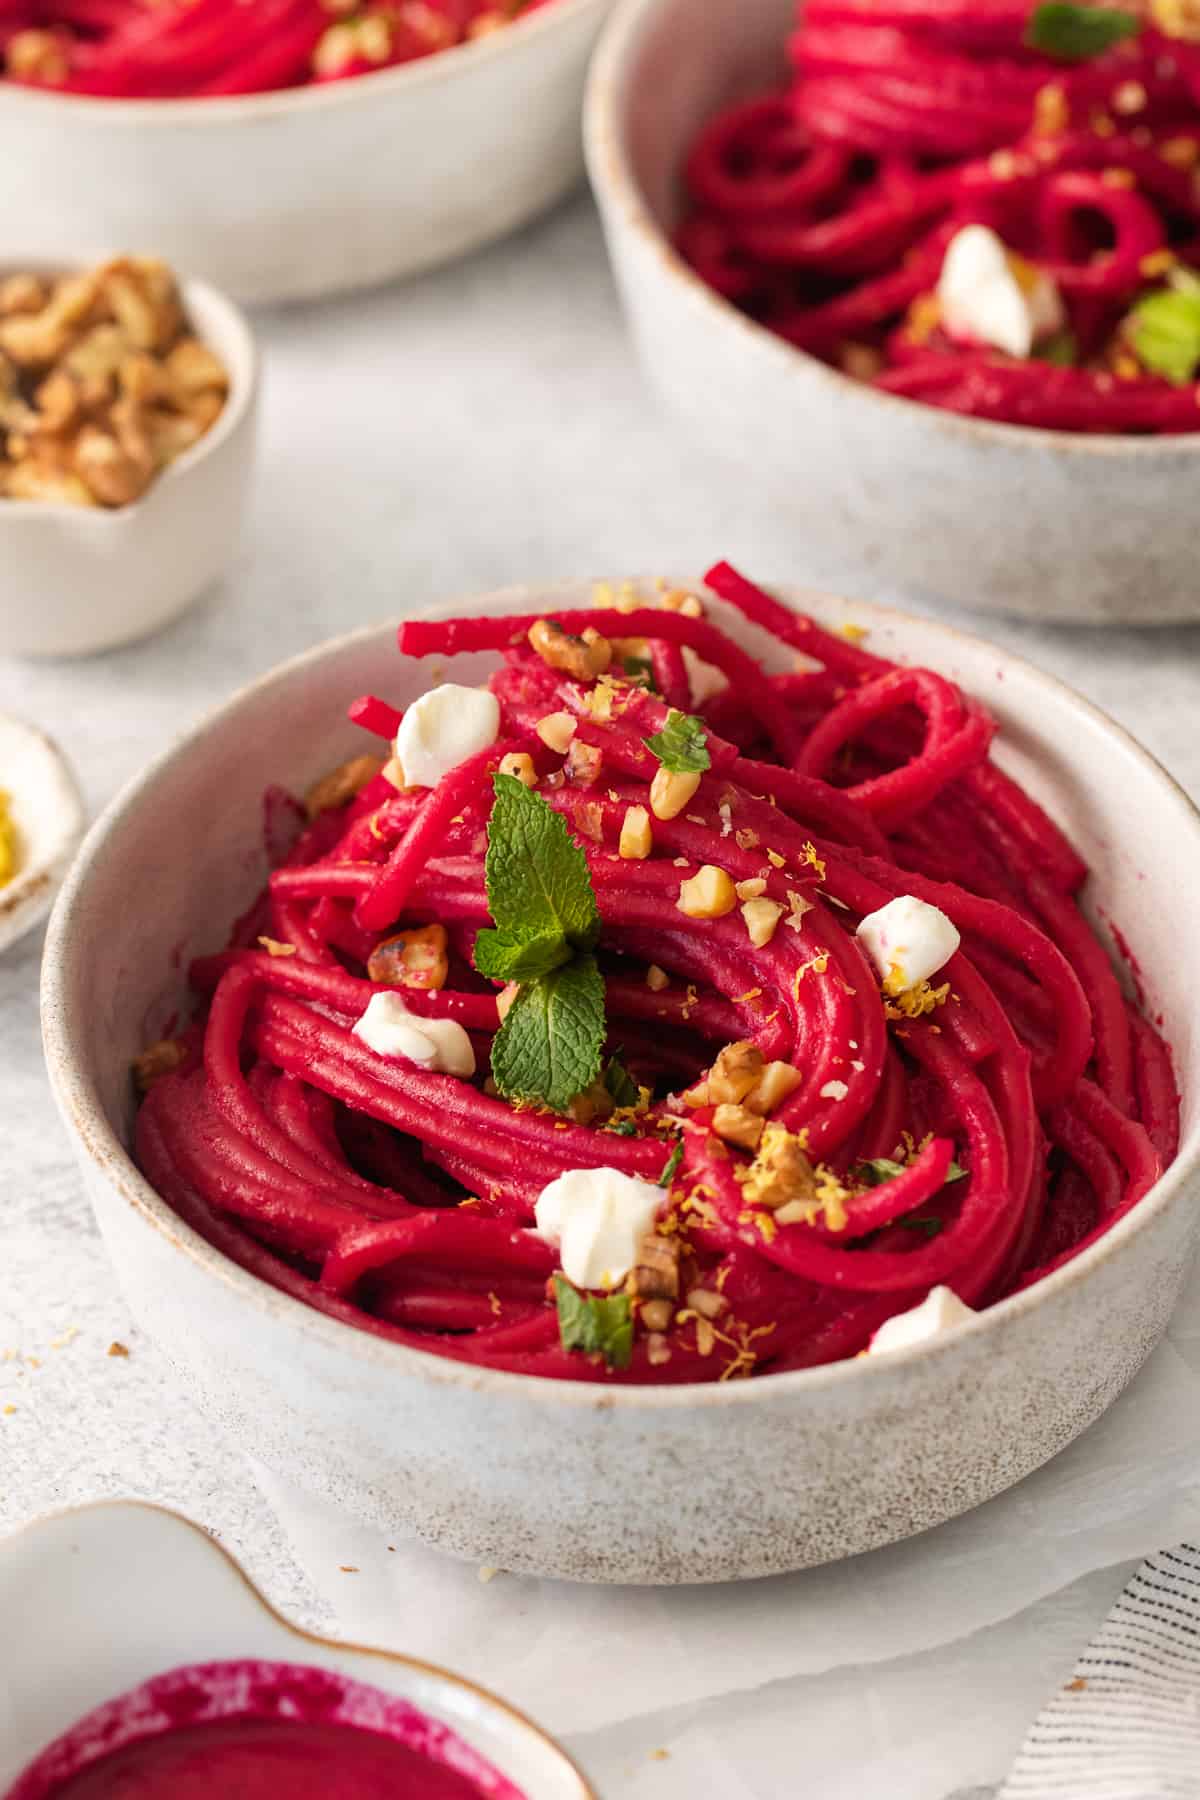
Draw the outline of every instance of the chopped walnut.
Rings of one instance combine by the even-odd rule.
[[[817,1186],[815,1170],[799,1139],[781,1126],[771,1125],[764,1129],[756,1158],[743,1185],[743,1193],[747,1200],[773,1211],[793,1201],[816,1202]]]
[[[305,796],[305,808],[310,821],[325,812],[341,806],[357,796],[382,769],[381,759],[368,755],[361,755],[338,765],[309,788]]]
[[[0,488],[8,497],[121,507],[137,500],[163,468],[193,446],[213,424],[224,407],[229,376],[211,350],[184,332],[185,321],[174,275],[157,259],[123,257],[49,285],[33,274],[13,276],[0,285]]]
[[[528,635],[529,644],[547,665],[581,681],[591,681],[608,669],[613,658],[610,642],[592,627],[587,627],[579,637],[568,633],[556,621],[541,618],[531,626]]]
[[[4,55],[4,73],[13,79],[40,85],[59,86],[65,82],[70,72],[69,41],[63,32],[32,28],[16,32],[9,40]]]
[[[407,929],[381,941],[371,953],[367,968],[368,977],[373,982],[428,991],[438,990],[444,986],[448,976],[447,933],[441,924],[433,923],[426,926]]]
[[[615,1108],[615,1103],[602,1078],[598,1078],[590,1086],[575,1097],[568,1106],[566,1115],[574,1124],[587,1125],[602,1122],[611,1116]]]
[[[760,1079],[764,1069],[764,1060],[761,1053],[748,1039],[727,1044],[717,1056],[706,1082],[709,1099],[712,1104],[739,1104]]]
[[[186,1046],[176,1039],[164,1038],[149,1047],[133,1059],[131,1070],[136,1091],[143,1096],[157,1081],[176,1070],[186,1060]]]
[[[646,1235],[639,1246],[631,1279],[635,1295],[644,1300],[677,1299],[679,1291],[680,1239],[651,1232]]]
[[[712,1123],[713,1132],[724,1141],[748,1150],[755,1150],[764,1130],[764,1118],[742,1105],[723,1103],[716,1106]]]
[[[567,777],[574,785],[586,787],[594,785],[600,777],[604,753],[597,747],[584,742],[576,737],[570,743],[566,756],[565,769]]]

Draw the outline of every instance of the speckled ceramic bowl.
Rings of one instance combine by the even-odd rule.
[[[261,793],[280,779],[298,789],[360,746],[343,715],[348,696],[380,690],[402,705],[428,683],[428,669],[396,657],[392,627],[375,627],[316,649],[244,690],[149,767],[93,827],[57,904],[45,954],[44,1034],[51,1078],[109,1249],[135,1314],[232,1441],[359,1518],[489,1565],[596,1581],[670,1583],[765,1575],[864,1550],[935,1525],[1004,1489],[1053,1455],[1103,1412],[1148,1355],[1168,1321],[1200,1229],[1200,1029],[1194,895],[1200,883],[1200,818],[1162,770],[1117,727],[1062,685],[976,639],[877,607],[793,594],[828,623],[858,622],[881,653],[938,669],[984,699],[1003,726],[998,757],[1067,827],[1094,871],[1089,897],[1095,916],[1117,918],[1139,962],[1150,1012],[1162,1015],[1185,1098],[1183,1147],[1174,1168],[1136,1211],[1064,1270],[922,1349],[727,1385],[613,1390],[492,1373],[382,1340],[312,1311],[231,1264],[184,1225],[143,1179],[127,1154],[132,1114],[128,1061],[183,1005],[185,958],[223,943],[227,925],[260,885]],[[437,609],[442,616],[582,605],[591,589],[579,585],[505,591]],[[482,680],[493,657],[457,659],[456,680]],[[764,640],[717,605],[713,616],[760,651]]]
[[[568,1756],[532,1722],[494,1695],[455,1674],[403,1655],[326,1640],[291,1625],[268,1604],[238,1564],[199,1527],[166,1509],[135,1502],[107,1502],[40,1519],[0,1541],[0,1619],[20,1622],[20,1642],[7,1638],[0,1653],[0,1794],[40,1751],[98,1706],[174,1668],[217,1661],[250,1660],[300,1665],[366,1684],[448,1726],[532,1800],[599,1800]]]
[[[694,438],[727,459],[754,493],[771,492],[795,527],[795,564],[809,579],[926,602],[1091,624],[1176,622],[1200,618],[1190,497],[1200,476],[1200,412],[1195,436],[1138,439],[1058,433],[966,419],[872,389],[781,341],[713,293],[676,255],[669,240],[681,212],[680,167],[698,128],[730,100],[780,83],[797,0],[621,0],[593,61],[584,121],[589,168],[624,304],[649,378]]]
[[[0,83],[0,165],[4,170],[5,237],[49,260],[72,256],[83,246],[115,242],[154,250],[253,305],[319,298],[417,274],[489,243],[533,219],[567,194],[582,178],[579,112],[588,59],[612,0],[554,0],[553,4],[477,41],[359,78],[280,91],[197,100],[95,98]]]

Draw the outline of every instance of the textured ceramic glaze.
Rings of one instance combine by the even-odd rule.
[[[431,1665],[394,1654],[331,1642],[293,1628],[271,1609],[239,1566],[199,1528],[167,1510],[130,1501],[85,1507],[40,1520],[0,1542],[0,1619],[20,1622],[20,1654],[5,1655],[0,1669],[0,1793],[35,1754],[95,1707],[175,1667],[231,1659],[275,1661],[315,1667],[368,1684],[448,1725],[533,1800],[597,1800],[593,1791],[565,1753],[526,1718],[478,1686]]]
[[[740,479],[776,496],[795,522],[797,563],[816,553],[854,589],[886,591],[977,610],[1093,623],[1183,621],[1200,617],[1189,500],[1200,470],[1200,411],[1195,436],[1139,440],[1054,433],[967,419],[873,390],[782,342],[712,293],[678,258],[667,240],[682,207],[678,171],[697,129],[727,102],[781,80],[794,0],[622,0],[592,65],[585,119],[589,168],[623,300],[648,376],[694,437],[736,465]]]
[[[91,100],[0,85],[0,164],[5,170],[6,239],[46,258],[69,256],[96,242],[151,248],[254,305],[314,298],[415,274],[494,240],[535,216],[570,191],[582,176],[579,112],[588,57],[611,0],[558,0],[526,20],[469,45],[362,78],[261,95],[198,102]]]
[[[257,355],[250,329],[239,310],[206,283],[184,282],[183,297],[191,325],[222,361],[230,374],[230,393],[220,417],[199,441],[162,472],[135,504],[115,509],[0,499],[0,654],[31,656],[81,655],[143,638],[178,615],[224,572],[233,557],[249,497],[258,404]],[[12,268],[49,267],[39,256],[8,260]],[[0,115],[7,97],[0,83]]]
[[[82,836],[85,816],[77,781],[57,745],[30,723],[6,714],[0,714],[0,789],[8,795],[8,808],[15,831],[16,866],[12,878],[0,887],[0,953],[39,923],[46,915]]]
[[[925,1349],[723,1386],[607,1390],[474,1369],[354,1331],[261,1284],[200,1241],[150,1189],[129,1160],[129,1059],[181,1006],[186,957],[216,947],[261,880],[261,793],[279,779],[298,789],[362,744],[343,716],[348,696],[374,690],[403,705],[428,683],[428,668],[396,658],[392,628],[375,628],[312,651],[235,697],[138,778],[95,826],[56,907],[45,958],[44,1031],[54,1090],[77,1147],[100,1226],[134,1311],[232,1441],[360,1518],[490,1565],[597,1581],[672,1583],[769,1574],[860,1551],[932,1526],[998,1492],[1047,1459],[1098,1416],[1134,1373],[1165,1327],[1197,1238],[1200,1054],[1195,1003],[1193,891],[1200,876],[1200,819],[1159,767],[1101,713],[1031,666],[939,625],[828,597],[802,597],[819,618],[868,626],[872,649],[955,677],[993,709],[1003,728],[999,758],[1067,827],[1094,870],[1090,903],[1118,920],[1139,960],[1151,1013],[1162,1013],[1185,1095],[1183,1152],[1155,1193],[1100,1244],[1048,1280]],[[579,585],[512,590],[438,609],[490,613],[583,603],[590,590]],[[455,679],[482,680],[493,658],[456,659]],[[713,614],[755,650],[764,640],[716,605]]]

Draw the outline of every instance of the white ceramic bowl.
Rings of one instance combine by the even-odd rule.
[[[413,1534],[458,1555],[506,1568],[594,1580],[669,1583],[771,1574],[866,1549],[933,1525],[1004,1489],[1054,1454],[1103,1412],[1164,1331],[1200,1229],[1200,1042],[1194,894],[1200,883],[1200,818],[1163,771],[1114,724],[1057,682],[980,641],[885,609],[791,593],[826,621],[864,624],[880,653],[938,669],[987,701],[1004,728],[998,759],[1065,823],[1093,870],[1090,903],[1119,921],[1140,963],[1151,1014],[1162,1014],[1185,1099],[1182,1153],[1157,1190],[1098,1244],[1051,1277],[922,1350],[717,1386],[614,1389],[486,1371],[360,1333],[264,1285],[202,1242],[149,1187],[127,1155],[132,1111],[128,1061],[183,1002],[182,956],[216,947],[261,881],[261,793],[280,779],[298,790],[361,745],[343,716],[348,697],[370,689],[404,705],[429,682],[428,665],[399,661],[391,627],[372,628],[316,649],[246,689],[145,770],[92,829],[56,906],[44,958],[44,1034],[50,1074],[106,1241],[133,1310],[199,1400],[239,1444],[294,1481],[391,1533]],[[437,609],[440,616],[586,604],[589,586],[514,589]],[[482,680],[494,657],[456,658],[455,679]],[[717,604],[713,616],[756,650],[763,639]]]
[[[115,510],[0,498],[0,654],[43,657],[84,655],[141,639],[179,615],[225,572],[236,548],[249,496],[257,423],[258,357],[250,327],[239,309],[205,282],[185,280],[180,287],[190,326],[223,362],[231,377],[227,401],[216,423],[191,448],[169,465],[135,503]],[[50,262],[32,252],[19,259],[8,257],[4,274],[16,268],[63,272],[62,261]],[[99,258],[76,257],[65,267],[82,267]],[[0,112],[7,92],[0,82]]]
[[[8,793],[10,814],[16,831],[17,864],[12,879],[0,887],[0,953],[36,926],[47,914],[83,833],[85,813],[77,781],[57,745],[34,726],[9,714],[0,714],[0,789]]]
[[[80,98],[0,84],[0,166],[4,167],[5,228],[10,239],[50,260],[100,240],[149,248],[253,304],[316,298],[418,273],[499,238],[562,199],[582,176],[579,117],[587,60],[611,0],[554,0],[552,4],[477,42],[362,78],[258,95],[199,101],[133,101]]]
[[[261,1659],[317,1667],[373,1686],[448,1725],[533,1800],[597,1800],[594,1791],[564,1752],[535,1725],[494,1695],[447,1671],[393,1653],[337,1643],[291,1627],[263,1598],[237,1563],[196,1525],[160,1507],[115,1501],[43,1518],[0,1542],[0,1616],[9,1626],[0,1645],[0,1794],[37,1753],[97,1706],[175,1667],[212,1661]]]
[[[696,441],[712,446],[756,493],[772,493],[795,526],[795,563],[803,572],[854,591],[888,591],[915,601],[1093,624],[1178,622],[1200,617],[1189,498],[1200,476],[1200,412],[1195,436],[1142,439],[1057,433],[963,418],[873,389],[789,346],[712,292],[677,255],[670,240],[684,203],[678,172],[697,130],[730,100],[780,83],[795,0],[621,0],[593,62],[584,119],[588,163],[624,305],[648,376]]]

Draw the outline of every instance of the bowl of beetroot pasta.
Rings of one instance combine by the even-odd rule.
[[[1175,32],[1178,11],[1000,0],[982,9],[963,0],[879,6],[871,0],[718,0],[701,14],[685,0],[624,0],[593,64],[586,114],[589,166],[623,300],[649,377],[695,435],[788,505],[809,570],[823,580],[975,609],[1084,622],[1165,622],[1198,616],[1182,502],[1200,453],[1200,44]]]
[[[0,11],[0,153],[12,175],[6,189],[10,236],[46,263],[76,258],[81,246],[120,243],[151,247],[252,305],[312,299],[417,274],[494,241],[551,207],[582,178],[579,113],[587,59],[611,0],[404,0],[347,10],[312,0],[201,0],[114,0],[100,8],[6,0]]]
[[[1064,687],[981,641],[871,605],[761,588],[723,563],[697,581],[517,588],[387,627],[363,631],[305,655],[236,696],[142,774],[95,827],[58,902],[46,951],[44,1013],[48,1065],[109,1248],[136,1314],[235,1442],[361,1517],[491,1564],[593,1580],[681,1582],[773,1573],[861,1550],[935,1524],[1017,1481],[1085,1428],[1128,1382],[1165,1327],[1196,1239],[1195,1011],[1185,951],[1200,824],[1185,796],[1118,728]]]

